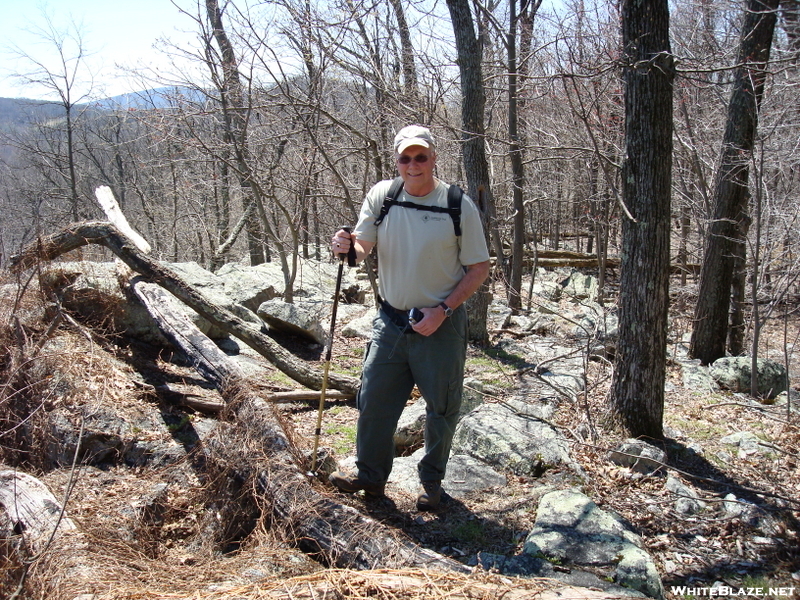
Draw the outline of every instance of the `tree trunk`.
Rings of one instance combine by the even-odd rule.
[[[482,50],[476,34],[468,0],[447,0],[457,47],[462,94],[462,152],[467,181],[467,193],[476,203],[480,211],[488,244],[491,235],[497,259],[502,263],[503,253],[495,221],[494,203],[491,191],[488,160],[486,156],[484,115],[485,99],[481,62]],[[467,302],[470,340],[480,344],[486,344],[490,341],[485,319],[491,297],[486,281]]]
[[[523,150],[520,143],[518,127],[519,117],[517,102],[518,97],[517,68],[517,7],[516,0],[509,0],[509,28],[506,38],[508,57],[508,110],[509,156],[511,164],[512,174],[513,235],[512,240],[511,263],[509,273],[508,301],[510,309],[517,310],[521,308],[521,288],[525,235],[524,218],[525,214],[523,192],[525,181],[523,158]]]
[[[631,436],[662,437],[669,279],[669,254],[672,147],[672,88],[674,65],[669,42],[669,10],[667,0],[655,0],[643,3],[636,0],[625,0],[622,10],[622,30],[624,57],[626,159],[623,174],[623,199],[633,218],[623,217],[622,260],[620,269],[619,336],[611,398],[611,417]]]
[[[401,58],[404,88],[404,93],[406,97],[406,104],[416,111],[415,117],[417,122],[423,122],[424,120],[420,110],[419,89],[414,58],[415,54],[411,38],[410,29],[406,19],[404,9],[401,0],[390,0],[391,5],[398,25],[397,34],[401,43]]]
[[[248,236],[248,247],[251,265],[261,264],[265,261],[261,228],[256,218],[256,212],[249,211],[248,207],[256,201],[253,195],[252,179],[249,165],[247,143],[247,121],[243,90],[238,70],[238,64],[235,52],[223,25],[222,16],[217,0],[206,0],[206,11],[214,39],[219,47],[222,61],[223,80],[220,88],[226,137],[234,147],[234,155],[246,212],[251,215],[246,225]]]
[[[748,218],[749,185],[749,167],[757,128],[758,112],[763,92],[779,0],[748,0],[738,57],[739,66],[736,71],[733,90],[729,104],[720,165],[716,179],[714,199],[714,216],[709,228],[689,353],[706,365],[725,355],[731,297],[732,282],[737,259],[745,260],[737,250],[742,247]]]

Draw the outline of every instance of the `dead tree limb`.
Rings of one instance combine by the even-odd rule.
[[[175,298],[162,288],[139,277],[135,277],[130,282],[130,287],[156,322],[159,329],[172,344],[182,349],[189,359],[192,365],[202,376],[216,387],[222,390],[233,379],[239,379],[243,376],[237,365],[215,344],[195,326],[193,322],[177,307]]]
[[[61,231],[40,239],[23,249],[21,253],[11,258],[10,265],[12,272],[19,272],[32,267],[40,261],[49,261],[65,253],[90,244],[99,244],[111,250],[129,267],[169,292],[216,326],[241,340],[263,356],[272,364],[294,380],[311,389],[320,390],[322,383],[322,371],[304,363],[272,340],[269,336],[253,327],[231,312],[210,302],[201,294],[189,285],[174,271],[151,258],[142,252],[112,224],[102,221],[90,221],[71,225]],[[328,383],[329,388],[355,394],[359,384],[358,379],[345,375],[330,373]]]
[[[24,535],[29,548],[35,553],[39,551],[41,545],[51,537],[56,529],[63,532],[77,529],[75,523],[63,513],[62,506],[44,484],[36,478],[25,473],[13,470],[0,471],[0,502],[12,524],[15,533]]]

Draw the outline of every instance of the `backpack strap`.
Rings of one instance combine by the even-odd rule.
[[[402,177],[396,177],[391,184],[383,203],[378,217],[375,221],[376,226],[380,225],[388,213],[391,207],[398,204],[398,198],[403,188],[403,181]]]
[[[461,206],[463,194],[463,190],[458,186],[454,184],[451,184],[448,190],[448,211],[452,219],[456,236],[459,237],[462,235],[461,226]]]
[[[397,177],[391,184],[380,210],[379,214],[375,221],[376,226],[380,225],[392,207],[397,206],[432,212],[449,214],[453,223],[455,235],[459,237],[462,235],[461,226],[461,207],[463,194],[463,190],[457,185],[450,185],[448,192],[448,207],[430,206],[421,205],[413,202],[398,200],[403,188],[403,181],[401,177]]]

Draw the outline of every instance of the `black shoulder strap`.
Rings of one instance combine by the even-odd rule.
[[[403,178],[398,176],[393,181],[384,200],[378,217],[375,221],[376,226],[381,224],[391,207],[397,204],[397,200],[403,188]]]
[[[461,207],[463,194],[463,190],[458,186],[454,184],[451,184],[448,190],[448,210],[454,225],[455,235],[460,237],[462,235],[461,226]]]
[[[431,212],[448,213],[453,221],[455,235],[460,237],[462,235],[461,226],[461,207],[463,194],[463,190],[457,185],[450,185],[448,192],[448,207],[444,208],[436,206],[427,206],[405,201],[399,201],[398,199],[403,188],[403,181],[401,177],[397,177],[392,183],[388,191],[383,203],[378,217],[375,221],[375,226],[380,225],[388,213],[392,206],[398,206]]]

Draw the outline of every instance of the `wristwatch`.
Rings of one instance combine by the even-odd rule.
[[[453,313],[453,309],[448,306],[445,302],[442,302],[438,305],[443,308],[445,313],[445,317],[450,317]]]

